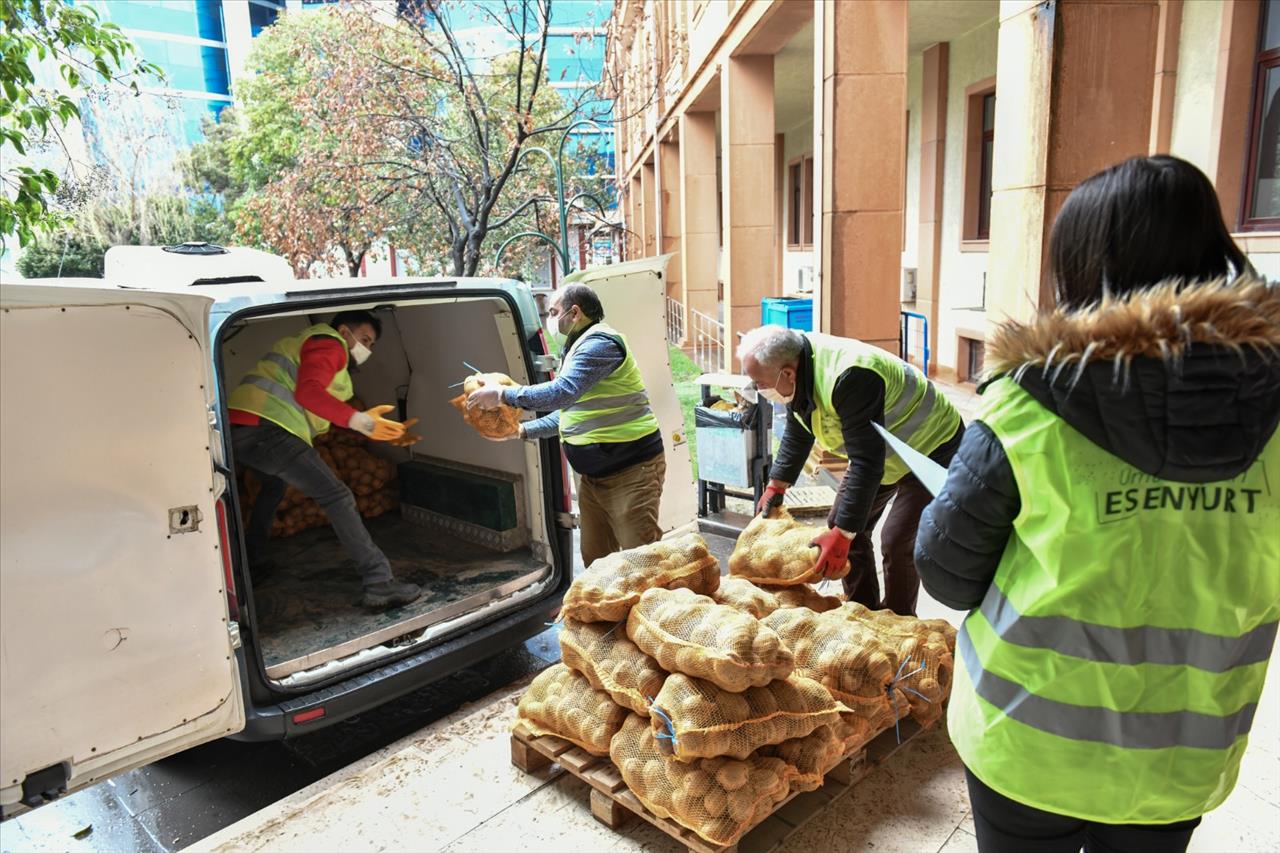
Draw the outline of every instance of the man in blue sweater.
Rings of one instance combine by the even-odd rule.
[[[661,537],[658,515],[665,470],[665,453],[661,433],[638,367],[624,337],[603,323],[604,313],[597,294],[584,284],[571,284],[560,290],[549,310],[549,320],[565,338],[561,372],[553,381],[521,387],[484,386],[469,397],[467,406],[488,409],[502,404],[551,413],[521,425],[518,438],[537,440],[559,434],[568,461],[580,477],[579,500],[582,557],[585,566],[614,551],[652,543]]]

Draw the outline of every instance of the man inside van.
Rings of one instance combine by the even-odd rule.
[[[422,595],[418,585],[395,581],[386,555],[375,545],[365,527],[352,492],[323,461],[313,445],[314,438],[338,423],[377,441],[392,441],[405,435],[405,425],[382,417],[392,406],[377,406],[362,412],[345,403],[355,394],[348,365],[365,363],[381,331],[381,320],[366,311],[339,312],[329,323],[316,324],[280,341],[250,370],[229,396],[231,435],[236,461],[255,469],[264,481],[249,522],[245,543],[252,560],[261,559],[280,502],[289,484],[316,501],[326,514],[342,546],[363,576],[362,606],[375,610],[410,603]]]
[[[580,477],[579,506],[583,565],[613,552],[652,543],[661,537],[658,514],[665,473],[665,453],[661,433],[632,351],[621,334],[603,323],[604,313],[597,293],[583,284],[571,284],[558,291],[548,311],[549,330],[564,336],[561,371],[553,381],[525,387],[483,387],[470,395],[467,406],[489,409],[505,404],[552,414],[521,424],[519,439],[540,439],[559,434],[568,461]]]

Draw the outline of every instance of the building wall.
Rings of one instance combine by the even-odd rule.
[[[984,301],[984,282],[988,267],[988,253],[984,251],[960,251],[964,209],[965,136],[966,124],[966,87],[996,75],[998,21],[994,20],[950,42],[950,59],[948,73],[946,144],[943,187],[943,212],[940,266],[938,350],[934,356],[940,366],[956,368],[958,359],[956,339],[960,332],[980,335],[985,328],[983,312],[970,310],[982,306]],[[999,152],[1001,143],[997,137],[995,150]]]
[[[1220,31],[1223,11],[1221,4],[1214,2],[1185,2],[1182,8],[1182,20],[1179,44],[1171,143],[1171,153],[1188,160],[1203,169],[1208,169],[1212,136],[1215,132],[1212,121],[1218,61]]]
[[[782,227],[782,291],[785,296],[800,295],[798,286],[799,272],[802,268],[814,269],[814,254],[812,249],[794,250],[787,248],[786,241],[787,230],[790,220],[791,195],[787,181],[787,170],[792,160],[803,155],[813,156],[813,139],[814,123],[811,119],[785,132],[783,160],[784,173],[782,177],[783,184]],[[820,216],[815,219],[814,228],[820,227]],[[806,287],[812,288],[812,278]]]
[[[904,209],[905,229],[902,262],[903,268],[918,268],[920,204],[920,175],[923,81],[923,54],[913,54],[908,60],[908,87],[907,106],[908,112],[905,205]]]
[[[1214,135],[1220,132],[1213,121],[1220,57],[1224,7],[1221,3],[1199,2],[1184,2],[1182,12],[1170,153],[1193,163],[1212,176],[1213,168],[1211,161]],[[1256,270],[1269,279],[1280,279],[1280,251],[1263,251],[1255,247],[1256,240],[1240,240]]]

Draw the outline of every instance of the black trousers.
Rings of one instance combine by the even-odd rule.
[[[851,544],[849,555],[852,570],[842,581],[847,598],[873,610],[888,609],[900,615],[915,616],[920,581],[914,562],[914,547],[921,515],[933,497],[913,474],[909,473],[896,483],[878,488],[863,532],[856,536]],[[885,595],[881,598],[872,533],[888,507],[888,513],[881,536],[884,554]],[[950,439],[930,454],[930,458],[947,467],[958,448],[965,429],[962,423]],[[828,525],[834,525],[836,510],[845,496],[842,482],[828,519]]]
[[[978,846],[982,853],[1078,853],[1082,847],[1087,853],[1179,853],[1186,850],[1194,830],[1202,818],[1165,825],[1121,825],[1092,822],[1039,810],[1014,801],[989,788],[966,768],[966,778],[977,831]]]

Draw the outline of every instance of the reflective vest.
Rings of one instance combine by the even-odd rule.
[[[1006,377],[988,388],[981,420],[996,434],[1006,452],[1022,499],[1021,510],[984,602],[966,617],[959,635],[948,725],[951,738],[966,766],[991,788],[1016,801],[1045,811],[1106,823],[1164,824],[1195,818],[1221,804],[1234,786],[1280,619],[1280,432],[1247,471],[1234,479],[1205,484],[1165,481],[1143,473],[1094,444]]]
[[[879,348],[859,341],[817,333],[807,333],[813,352],[813,400],[815,407],[811,416],[812,432],[820,446],[829,452],[847,458],[841,422],[832,402],[833,391],[837,379],[852,366],[871,370],[883,380],[885,387],[884,424],[890,432],[916,450],[928,455],[952,437],[961,424],[960,416],[951,404],[917,368]],[[882,485],[895,483],[908,473],[908,466],[887,447]],[[797,414],[796,421],[805,426]]]
[[[559,424],[561,440],[570,445],[581,445],[628,442],[648,436],[660,427],[651,409],[640,371],[624,338],[620,333],[601,323],[597,323],[581,335],[565,355],[564,366],[565,371],[584,341],[593,336],[602,336],[614,341],[623,348],[625,355],[622,364],[573,403],[561,410]]]
[[[229,408],[253,413],[274,423],[310,444],[316,436],[328,431],[330,423],[303,408],[294,398],[301,350],[306,341],[313,336],[330,336],[343,343],[345,353],[346,343],[334,328],[325,323],[309,327],[296,335],[279,340],[232,392],[228,400]],[[345,401],[353,396],[354,388],[346,365],[335,374],[326,391],[337,399]]]

